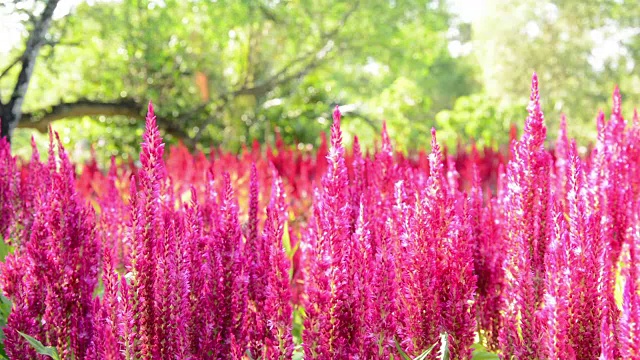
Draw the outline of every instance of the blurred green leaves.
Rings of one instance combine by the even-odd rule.
[[[561,112],[567,115],[569,134],[583,140],[595,140],[595,119],[598,109],[611,109],[611,94],[616,83],[620,85],[624,100],[624,115],[630,118],[633,106],[637,106],[640,101],[640,21],[640,2],[625,0],[616,1],[606,0],[583,1],[577,0],[518,0],[487,0],[486,11],[473,22],[473,41],[474,51],[482,70],[482,79],[487,95],[509,103],[526,106],[529,94],[528,81],[536,70],[540,79],[542,104],[552,136],[557,132]]]
[[[351,105],[353,110],[344,120],[352,121],[350,133],[377,134],[384,119],[388,119],[390,131],[406,137],[405,146],[427,137],[435,114],[452,105],[456,96],[470,94],[477,86],[469,59],[453,58],[447,49],[451,17],[444,3],[414,0],[401,2],[320,0],[287,2],[223,0],[213,2],[196,0],[179,1],[124,0],[83,3],[53,25],[60,42],[46,60],[39,60],[23,111],[47,114],[38,110],[60,103],[84,99],[110,102],[127,99],[143,105],[153,99],[160,121],[181,131],[167,131],[169,137],[186,137],[188,143],[207,149],[211,145],[220,145],[233,150],[254,139],[270,142],[274,140],[274,131],[278,130],[287,142],[318,143],[319,132],[328,130],[331,122],[330,111],[335,104]],[[56,128],[70,128],[70,146],[78,142],[93,144],[100,153],[127,152],[134,148],[139,121],[119,117],[101,118],[91,118],[95,126],[86,130],[84,119],[56,123]],[[28,141],[28,135],[16,134],[19,151]],[[11,83],[0,80],[0,91]]]
[[[4,329],[7,324],[7,319],[11,312],[12,305],[11,301],[7,298],[0,292],[0,359],[8,359],[4,346],[4,342],[5,338]]]
[[[478,146],[494,146],[502,144],[508,144],[509,138],[509,131],[512,124],[520,125],[527,116],[526,108],[519,105],[510,105],[483,94],[476,94],[458,98],[452,110],[446,110],[436,114],[436,120],[439,138],[443,139],[449,148],[454,149],[459,141],[464,143],[466,139],[473,139]]]
[[[636,1],[521,0],[517,1],[491,0],[470,25],[449,12],[447,1],[392,1],[300,0],[296,1],[186,0],[123,0],[80,3],[68,16],[57,18],[48,37],[55,46],[43,47],[23,111],[42,117],[52,105],[84,99],[105,102],[130,101],[140,105],[141,114],[148,100],[153,100],[168,142],[183,137],[188,145],[206,150],[219,145],[233,151],[254,140],[273,143],[277,130],[286,142],[319,143],[319,132],[329,130],[332,109],[337,103],[345,107],[343,124],[347,143],[357,134],[365,146],[371,146],[384,121],[401,149],[424,147],[430,142],[429,128],[437,125],[440,139],[452,145],[460,137],[472,137],[482,144],[503,143],[508,137],[508,123],[524,121],[531,73],[536,70],[540,76],[543,107],[552,135],[556,130],[560,112],[567,113],[570,135],[590,139],[594,132],[593,119],[598,108],[609,108],[611,89],[620,83],[626,105],[639,103],[640,7]],[[115,153],[135,157],[142,121],[121,116],[93,116],[57,121],[54,128],[66,132],[67,145],[86,155],[91,144],[103,159]],[[13,148],[18,153],[28,153],[30,130],[18,131]],[[18,67],[0,79],[0,95],[8,96]],[[19,44],[0,61],[2,70],[18,56],[24,45]],[[453,55],[449,48],[454,43],[472,46],[470,55]],[[631,115],[631,106],[625,106],[625,115]]]

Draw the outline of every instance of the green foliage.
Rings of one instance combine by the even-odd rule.
[[[422,353],[413,359],[414,360],[423,360],[427,358],[436,347],[439,343],[441,347],[439,348],[438,359],[441,360],[449,360],[448,353],[449,355],[448,345],[447,334],[445,333],[441,335],[440,341],[436,342],[430,347]],[[396,338],[395,341],[395,346],[402,360],[412,360],[412,359],[401,347]]]
[[[8,254],[13,253],[14,248],[6,243],[1,235],[0,236],[0,261],[3,262]]]
[[[50,346],[46,346],[36,339],[19,331],[18,332],[21,336],[25,338],[35,351],[39,354],[48,356],[55,360],[60,360],[60,358],[55,347]]]
[[[428,141],[433,115],[452,105],[456,97],[479,89],[470,58],[454,58],[448,51],[448,32],[453,23],[445,4],[415,0],[399,2],[330,0],[289,2],[224,0],[215,2],[183,1],[124,0],[117,2],[80,3],[67,17],[56,20],[53,32],[60,41],[53,52],[47,47],[37,65],[24,108],[26,112],[45,113],[39,110],[60,103],[86,99],[112,102],[127,99],[143,104],[150,99],[156,103],[159,118],[181,130],[168,135],[190,137],[206,150],[212,143],[233,150],[254,139],[272,142],[275,129],[279,130],[286,142],[318,143],[318,133],[329,129],[333,104],[349,105],[354,109],[345,116],[346,131],[365,137],[378,133],[383,119],[389,120],[389,130],[404,139],[400,145],[411,147]],[[85,150],[91,143],[105,157],[116,152],[131,154],[142,122],[120,117],[92,117],[56,123],[56,128],[68,130],[68,146]],[[13,78],[8,76],[0,80],[0,94],[9,93]],[[29,136],[20,131],[20,147],[27,145]],[[19,47],[8,58],[18,55]]]
[[[235,150],[255,139],[272,144],[277,130],[287,143],[318,144],[320,132],[329,130],[333,105],[344,105],[343,130],[347,144],[356,133],[364,146],[372,146],[384,119],[399,148],[406,150],[429,145],[431,127],[437,125],[441,139],[453,146],[459,137],[470,137],[485,145],[504,143],[508,138],[508,125],[512,120],[523,121],[528,94],[527,83],[534,69],[539,75],[545,102],[543,106],[551,134],[556,132],[560,113],[568,115],[570,135],[583,140],[594,139],[593,109],[609,107],[609,92],[619,83],[626,103],[640,103],[640,71],[640,5],[637,1],[521,0],[489,0],[469,25],[449,12],[447,1],[355,1],[331,0],[286,2],[276,1],[124,0],[81,2],[66,16],[56,18],[47,39],[58,45],[43,47],[23,110],[41,116],[55,104],[83,99],[111,102],[127,100],[143,105],[153,99],[169,142],[185,137],[187,144],[207,151],[212,144]],[[115,154],[135,158],[143,121],[120,116],[85,116],[55,122],[66,146],[76,152],[74,159],[86,159],[92,144],[102,163]],[[0,78],[0,93],[7,102],[19,69],[17,65]],[[13,148],[19,155],[28,155],[31,130],[18,129]],[[18,57],[25,45],[21,43],[0,59],[0,71]],[[453,54],[449,49],[454,45],[472,45],[470,53]],[[35,138],[38,143],[46,143],[46,135]]]
[[[292,359],[297,360],[304,359],[304,351],[302,345],[302,334],[304,327],[304,322],[305,312],[303,306],[294,306],[293,313],[292,335],[295,348],[293,354]]]
[[[498,360],[499,356],[495,354],[485,351],[474,351],[472,356],[472,360]]]
[[[498,360],[499,356],[493,353],[487,351],[485,347],[480,343],[477,343],[473,345],[473,347],[472,360]]]
[[[421,354],[413,359],[414,360],[423,360],[427,358],[439,344],[437,358],[439,360],[449,360],[450,358],[449,341],[447,333],[441,333],[439,341],[435,343]],[[489,352],[480,344],[474,344],[473,349],[472,360],[495,360],[499,359],[498,355]],[[395,344],[396,348],[402,360],[412,360],[412,359],[401,347],[396,339]]]
[[[304,327],[304,319],[306,315],[305,312],[304,307],[300,306],[294,306],[293,311],[293,315],[292,334],[294,343],[296,347],[297,351],[303,353],[302,346],[302,335]]]
[[[5,341],[4,329],[7,323],[7,320],[12,308],[12,304],[10,300],[2,294],[0,290],[0,359],[8,359],[4,347],[4,339]],[[7,244],[6,243],[0,234],[0,261],[4,262],[7,255],[13,252],[13,247]]]
[[[477,94],[458,98],[452,110],[442,111],[436,115],[436,120],[439,140],[447,144],[448,148],[454,148],[459,140],[466,144],[469,139],[476,141],[479,146],[491,146],[495,144],[507,144],[509,140],[509,132],[511,124],[521,123],[527,114],[525,104],[514,106],[494,100],[483,94]]]
[[[450,360],[449,339],[449,335],[445,332],[440,335],[440,347],[438,353],[438,360]]]
[[[11,301],[2,294],[0,292],[0,359],[9,359],[5,351],[4,344],[5,337],[4,333],[4,329],[7,323],[8,317],[11,311],[12,305]]]
[[[594,109],[610,107],[610,96],[615,84],[619,84],[628,104],[640,104],[640,94],[637,90],[640,83],[640,38],[638,34],[640,14],[640,1],[525,0],[518,1],[502,0],[488,0],[485,6],[492,11],[486,11],[473,22],[473,37],[474,51],[482,69],[484,83],[487,94],[511,104],[526,104],[529,92],[522,84],[531,77],[532,71],[537,71],[542,85],[543,109],[552,134],[556,132],[561,112],[569,117],[569,134],[583,140],[595,140]]]

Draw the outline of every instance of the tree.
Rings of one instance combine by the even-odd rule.
[[[2,121],[0,137],[6,137],[10,142],[12,133],[22,118],[22,108],[34,70],[35,64],[41,49],[45,44],[55,10],[59,2],[58,0],[48,0],[44,2],[44,7],[39,15],[30,14],[29,19],[32,27],[27,38],[24,50],[21,55],[11,62],[7,68],[0,73],[0,78],[9,73],[13,67],[18,66],[21,68],[9,99],[6,103],[2,101],[2,95],[0,92],[0,118]],[[14,7],[19,5],[24,1],[18,0],[14,0]]]
[[[608,0],[588,1],[572,0],[518,1],[490,0],[486,7],[491,9],[473,23],[474,51],[483,71],[483,81],[488,95],[515,104],[526,105],[528,90],[524,84],[534,70],[539,74],[544,101],[543,106],[552,130],[558,123],[561,113],[566,113],[571,124],[590,126],[569,126],[573,136],[593,138],[595,129],[594,118],[598,108],[608,108],[610,104],[610,95],[616,83],[620,84],[627,104],[637,104],[640,98],[637,88],[640,54],[632,49],[638,44],[638,34],[640,26],[640,2],[624,0],[616,1]]]
[[[455,149],[459,143],[466,144],[470,138],[480,147],[509,144],[511,127],[521,124],[523,119],[528,115],[525,106],[509,104],[505,101],[501,102],[500,99],[493,99],[484,93],[478,93],[470,96],[462,96],[457,99],[452,109],[439,112],[436,116],[438,135],[445,139],[445,144],[451,149]]]
[[[384,117],[392,121],[391,131],[406,128],[408,118],[392,123],[394,112],[382,111],[388,101],[405,101],[399,94],[410,94],[416,106],[411,107],[411,121],[430,119],[440,110],[452,105],[457,96],[470,93],[474,87],[473,72],[464,59],[451,57],[447,49],[450,18],[444,2],[417,0],[398,2],[329,0],[290,2],[222,0],[215,2],[190,0],[178,1],[123,0],[119,2],[82,3],[64,21],[68,30],[63,38],[64,42],[79,45],[57,52],[36,69],[34,84],[24,105],[25,113],[19,126],[45,130],[50,122],[65,118],[106,115],[99,120],[121,128],[135,126],[146,102],[151,99],[158,104],[160,126],[168,133],[189,143],[220,144],[234,148],[251,139],[269,140],[277,127],[287,141],[315,142],[318,132],[328,128],[331,108],[335,103],[351,105],[345,119],[355,133],[362,126],[378,132]],[[428,138],[429,121],[411,136]]]

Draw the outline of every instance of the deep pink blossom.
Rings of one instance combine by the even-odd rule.
[[[507,174],[507,192],[504,207],[507,221],[503,235],[509,246],[506,250],[505,269],[505,286],[503,292],[503,311],[502,326],[499,337],[500,347],[506,356],[514,356],[524,358],[543,358],[544,354],[541,344],[542,326],[537,314],[543,299],[544,260],[548,229],[547,223],[549,214],[550,159],[543,149],[546,133],[543,114],[541,110],[537,75],[533,74],[529,111],[521,139],[512,144],[512,159],[509,163]]]

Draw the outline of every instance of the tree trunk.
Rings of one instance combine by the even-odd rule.
[[[11,136],[10,125],[14,122],[9,112],[4,112],[5,108],[4,106],[0,106],[0,119],[1,125],[0,138],[6,137],[9,142],[11,141]]]
[[[8,103],[1,106],[2,125],[1,128],[2,131],[1,136],[6,137],[10,141],[14,130],[17,126],[22,116],[22,107],[33,72],[36,61],[40,50],[44,42],[47,33],[51,25],[53,14],[60,0],[48,0],[44,9],[41,15],[35,22],[34,27],[29,35],[21,61],[21,69],[12,94]]]

